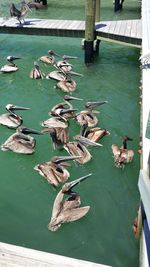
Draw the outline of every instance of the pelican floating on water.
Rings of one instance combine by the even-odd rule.
[[[82,136],[78,135],[74,137],[77,140],[72,142],[68,142],[64,145],[64,149],[72,156],[79,156],[81,157],[74,160],[81,164],[84,164],[91,160],[92,156],[86,147],[87,146],[102,146],[102,145],[92,141]]]
[[[48,162],[37,164],[34,168],[35,170],[39,172],[39,174],[43,176],[47,181],[55,187],[57,187],[59,184],[64,182],[67,181],[70,176],[69,172],[66,170],[65,166],[69,166],[71,165],[66,162],[68,161],[76,159],[76,157],[67,156],[57,157],[59,156],[55,156]]]
[[[63,55],[62,58],[63,59],[55,63],[55,67],[63,72],[67,73],[71,71],[72,70],[72,66],[67,60],[73,59],[77,59],[77,57],[73,56]]]
[[[29,4],[24,3],[26,2],[24,1],[20,10],[16,8],[16,7],[13,2],[10,7],[10,13],[11,17],[14,17],[18,19],[16,20],[18,20],[21,25],[22,23],[22,19],[24,24],[24,21],[25,23],[24,18],[27,14],[30,9],[28,5]]]
[[[53,149],[57,149],[56,148],[64,145],[68,140],[68,123],[66,119],[62,117],[58,116],[60,117],[53,117],[47,120],[42,122],[41,125],[41,126],[45,128],[40,132],[45,133],[49,133],[52,139]]]
[[[93,127],[97,125],[98,121],[97,117],[93,114],[95,113],[99,113],[99,111],[93,110],[95,107],[99,106],[108,102],[109,101],[101,101],[103,102],[98,101],[96,102],[86,102],[86,105],[85,103],[86,110],[84,110],[76,114],[76,119],[78,123],[82,126],[85,121],[88,123],[88,127]]]
[[[49,78],[54,79],[58,81],[55,87],[56,88],[61,89],[63,92],[70,93],[74,92],[76,89],[77,85],[76,81],[72,79],[72,75],[78,76],[82,77],[84,75],[71,71],[66,73],[58,70],[59,71],[53,71],[46,76],[48,80]]]
[[[49,50],[48,53],[49,54],[41,57],[40,58],[39,60],[43,62],[43,63],[50,64],[54,64],[56,60],[55,61],[55,56],[60,57],[62,57],[56,53],[52,50]]]
[[[64,129],[68,127],[68,123],[66,119],[64,117],[60,117],[61,116],[57,117],[53,117],[46,120],[41,123],[42,128],[43,127],[52,128],[64,128]]]
[[[23,122],[23,121],[22,117],[15,113],[16,110],[29,110],[30,108],[18,106],[11,104],[7,104],[6,107],[6,109],[9,113],[4,114],[0,115],[0,125],[3,125],[8,127],[9,128],[16,128],[22,124]]]
[[[39,64],[38,66],[37,62],[34,62],[34,67],[31,71],[30,74],[30,78],[33,79],[43,79],[45,75],[40,69]]]
[[[17,71],[18,69],[17,65],[13,62],[16,61],[14,60],[21,59],[20,57],[9,56],[8,55],[7,60],[10,64],[5,65],[0,68],[0,72],[3,73],[9,73]]]
[[[91,140],[92,141],[96,142],[103,138],[105,136],[110,135],[109,131],[108,131],[104,128],[96,127],[92,128],[88,128],[88,123],[85,121],[81,127],[80,135],[85,137]]]
[[[127,141],[132,141],[132,139],[127,136],[126,135],[123,139],[123,144],[120,148],[115,144],[112,145],[112,150],[114,157],[114,162],[116,167],[120,168],[124,168],[124,165],[125,167],[126,163],[128,163],[132,161],[134,155],[134,151],[132,150],[128,150],[127,147]]]
[[[49,224],[48,225],[48,229],[52,231],[55,231],[59,229],[59,228],[62,224],[78,220],[87,214],[90,208],[90,206],[80,207],[81,201],[80,202],[80,197],[77,193],[72,191],[73,188],[80,183],[92,175],[91,173],[87,175],[80,178],[76,180],[65,184],[57,195],[54,202],[53,207],[51,219]],[[64,200],[63,199],[65,195],[69,195],[69,198]]]
[[[28,134],[42,134],[41,132],[21,126],[16,129],[16,133],[15,133],[8,138],[5,142],[5,143],[1,145],[1,150],[5,151],[10,150],[17,153],[27,154],[31,154],[34,153],[34,149],[36,144],[36,140]]]
[[[52,141],[52,145],[54,150],[58,147],[64,147],[62,146],[68,142],[69,135],[68,137],[68,127],[64,128],[58,127],[52,127],[50,128],[45,128],[40,132],[45,133],[49,133],[51,137]]]
[[[54,116],[61,116],[65,118],[65,119],[69,119],[73,117],[74,117],[74,111],[76,111],[73,107],[71,103],[70,102],[70,101],[75,100],[82,100],[82,99],[74,97],[67,95],[65,95],[63,99],[64,99],[64,102],[62,102],[54,106],[48,114]]]

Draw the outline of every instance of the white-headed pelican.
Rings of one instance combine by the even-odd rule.
[[[16,128],[22,124],[23,122],[23,121],[22,117],[15,113],[16,110],[29,110],[30,108],[18,106],[11,104],[7,104],[6,107],[6,111],[7,109],[8,113],[0,115],[0,125],[3,125],[8,127],[9,128]]]
[[[34,153],[34,149],[36,144],[36,140],[28,134],[42,134],[41,132],[21,126],[16,129],[16,133],[15,133],[8,138],[5,142],[5,143],[1,145],[1,150],[6,151],[10,150],[17,153],[27,154],[31,154]]]

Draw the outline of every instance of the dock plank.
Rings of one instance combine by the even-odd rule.
[[[16,18],[0,18],[0,33],[22,34],[39,35],[55,36],[72,37],[85,38],[85,21],[71,20],[67,20],[45,19],[25,19],[25,23],[22,25],[20,25]],[[95,24],[96,30],[96,34],[98,38],[102,37],[109,40],[109,41],[113,40],[117,40],[123,42],[135,44],[140,44],[142,39],[141,26],[141,20],[122,20],[120,21],[100,21]]]
[[[7,267],[13,267],[11,266],[20,267],[71,267],[76,267],[74,266],[81,267],[111,267],[105,265],[77,259],[67,257],[54,254],[27,248],[12,245],[0,242],[0,266]]]

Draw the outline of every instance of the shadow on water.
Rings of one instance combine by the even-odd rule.
[[[74,104],[75,108],[83,110],[85,101],[108,100],[107,104],[96,109],[101,112],[97,115],[99,120],[98,126],[106,128],[110,132],[110,136],[105,137],[101,142],[104,147],[98,148],[89,148],[93,159],[85,165],[73,164],[68,169],[71,175],[71,180],[75,179],[92,172],[92,177],[76,188],[81,196],[82,206],[90,205],[91,208],[87,216],[78,221],[64,225],[56,232],[50,232],[47,228],[50,219],[54,199],[61,186],[55,190],[33,169],[36,164],[47,161],[54,155],[67,155],[67,151],[61,150],[53,151],[51,141],[48,135],[37,136],[36,152],[32,155],[21,155],[10,152],[0,151],[1,168],[0,191],[0,211],[1,215],[0,226],[0,241],[46,251],[71,257],[119,267],[129,267],[138,266],[138,241],[134,239],[132,231],[132,224],[138,208],[139,196],[137,185],[139,169],[139,156],[137,152],[139,145],[139,89],[140,71],[138,61],[140,50],[133,48],[101,42],[100,53],[93,65],[87,68],[84,64],[84,53],[81,49],[81,40],[72,38],[38,37],[32,36],[0,35],[1,65],[6,63],[5,58],[11,54],[22,57],[17,63],[19,68],[18,72],[8,75],[0,74],[0,114],[5,113],[5,106],[9,103],[30,107],[31,110],[19,112],[23,118],[25,126],[38,130],[42,129],[39,123],[48,118],[48,111],[57,103],[62,101],[64,93],[54,88],[56,82],[52,80],[30,80],[29,75],[34,61],[51,49],[58,53],[78,56],[78,59],[72,60],[75,72],[83,73],[84,77],[76,77],[77,89],[72,95],[85,100]],[[127,134],[134,139],[129,145],[135,152],[134,160],[123,170],[118,169],[114,166],[111,148],[112,143],[122,145],[122,136]],[[2,143],[15,131],[1,126],[0,144]],[[81,130],[74,120],[70,124],[69,131],[70,139]],[[38,61],[43,72],[48,73],[54,68]]]

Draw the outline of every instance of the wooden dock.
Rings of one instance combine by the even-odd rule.
[[[0,242],[0,266],[7,267],[59,267],[111,267],[101,264],[99,264],[87,261],[81,260],[76,259],[58,255],[41,251],[39,251],[32,249],[25,248],[8,244]]]
[[[14,18],[0,18],[0,33],[17,34],[38,35],[49,36],[66,37],[70,37],[85,38],[85,21],[73,20],[63,20],[41,19],[25,19],[25,24],[19,25],[18,21]],[[142,34],[141,20],[122,20],[118,21],[102,21],[95,24],[96,35],[98,39],[109,41],[125,43],[131,45],[139,47],[141,46]]]

